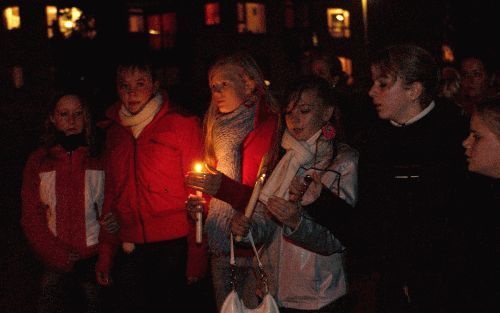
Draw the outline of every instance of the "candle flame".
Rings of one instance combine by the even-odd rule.
[[[194,167],[195,172],[201,173],[203,169],[203,167],[202,163],[196,163]]]

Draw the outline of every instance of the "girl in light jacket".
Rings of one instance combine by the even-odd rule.
[[[305,77],[292,84],[286,94],[285,120],[287,128],[282,138],[281,145],[285,152],[262,189],[258,204],[251,220],[242,215],[234,216],[232,223],[232,232],[237,235],[245,235],[249,227],[256,242],[267,242],[262,258],[270,278],[269,283],[270,291],[277,301],[281,312],[341,312],[344,306],[342,298],[347,293],[346,276],[343,264],[345,247],[335,230],[324,218],[336,219],[339,214],[345,215],[344,210],[350,211],[357,201],[357,168],[358,152],[341,142],[339,114],[335,96],[324,79],[317,77]],[[330,205],[318,208],[317,203],[326,197],[331,198]],[[312,181],[304,178],[309,175]]]

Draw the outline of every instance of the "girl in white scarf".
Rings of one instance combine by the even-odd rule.
[[[289,309],[328,312],[335,312],[339,299],[347,293],[343,261],[344,246],[335,235],[335,231],[323,226],[302,207],[314,203],[325,191],[329,191],[346,203],[347,207],[354,206],[357,196],[357,152],[345,144],[339,143],[334,131],[339,129],[338,116],[332,92],[329,88],[327,82],[320,78],[308,77],[300,80],[290,88],[285,114],[286,128],[282,141],[282,146],[286,151],[262,189],[254,216],[250,220],[241,214],[235,216],[232,221],[232,232],[236,235],[245,235],[250,227],[254,238],[258,242],[266,242],[267,246],[263,253],[263,258],[269,276],[270,293],[276,298],[281,312]],[[306,175],[310,175],[314,180],[308,185],[303,180]],[[333,208],[323,206],[320,210],[328,210]]]

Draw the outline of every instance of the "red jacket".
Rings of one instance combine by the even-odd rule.
[[[101,163],[98,159],[92,158],[88,155],[88,148],[81,147],[70,153],[66,151],[58,145],[49,149],[41,148],[32,153],[25,167],[22,188],[22,213],[21,224],[28,240],[35,252],[48,267],[68,272],[74,264],[68,261],[68,256],[71,251],[77,252],[82,259],[90,257],[97,253],[98,236],[100,228],[97,218],[102,207],[104,187],[104,174]]]
[[[201,130],[198,118],[184,116],[170,109],[168,101],[164,101],[160,110],[153,119],[142,131],[136,140],[129,129],[120,125],[118,113],[120,108],[119,102],[108,110],[107,115],[112,121],[107,130],[106,153],[106,185],[103,212],[113,211],[117,216],[120,223],[119,240],[123,242],[142,243],[169,240],[188,236],[192,228],[188,221],[185,203],[190,191],[184,184],[184,177],[187,172],[193,169],[194,163],[203,159]],[[188,275],[198,276],[206,270],[204,247],[196,246],[189,235]],[[110,270],[114,239],[103,234],[99,264],[99,270]]]

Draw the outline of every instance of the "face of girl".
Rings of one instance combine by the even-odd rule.
[[[479,97],[483,95],[486,91],[488,87],[488,77],[485,69],[482,62],[479,60],[474,58],[470,58],[463,61],[461,68],[462,80],[461,82],[464,94],[470,97]]]
[[[465,154],[467,158],[469,171],[496,178],[500,178],[500,137],[493,132],[485,123],[479,114],[473,114],[471,119],[469,136],[462,142],[465,149]]]
[[[234,112],[244,101],[246,95],[250,93],[250,90],[245,86],[245,82],[241,76],[242,69],[233,65],[225,65],[220,67],[215,68],[210,71],[209,80],[209,84],[211,91],[212,101],[218,108],[219,112],[224,113]]]
[[[317,96],[316,90],[309,90],[303,90],[299,100],[294,99],[288,104],[285,115],[286,126],[291,135],[298,141],[306,141],[316,133],[331,117],[333,113],[333,108],[329,106],[324,105]]]
[[[53,112],[50,118],[51,121],[54,125],[57,130],[65,134],[66,136],[76,134],[80,134],[83,130],[84,125],[85,121],[85,114],[80,100],[77,96],[71,95],[66,95],[61,98],[57,103]]]
[[[379,118],[386,120],[391,120],[403,124],[421,111],[420,104],[414,102],[410,96],[409,88],[405,88],[403,80],[399,77],[397,78],[382,72],[378,66],[371,66],[371,72],[373,83],[369,91],[369,95],[372,99]]]
[[[125,69],[119,72],[117,80],[117,92],[122,103],[129,112],[134,115],[142,111],[142,110],[153,96],[158,88],[158,84],[153,81],[151,74],[145,71],[136,69]]]

